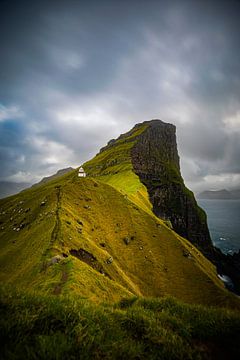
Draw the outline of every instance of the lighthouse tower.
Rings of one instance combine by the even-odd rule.
[[[86,177],[86,174],[83,168],[84,167],[80,167],[78,173],[78,177]]]

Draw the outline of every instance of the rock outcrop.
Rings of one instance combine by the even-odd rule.
[[[160,120],[153,120],[145,123],[143,123],[148,125],[146,129],[138,138],[131,152],[132,162],[134,171],[147,188],[153,208],[153,212],[160,218],[170,221],[174,230],[182,236],[188,239],[206,254],[211,250],[212,245],[208,229],[205,212],[197,205],[193,193],[186,188],[180,172],[179,158],[176,139],[176,129],[174,125],[165,123]]]
[[[151,120],[135,125],[131,130],[115,139],[109,141],[93,159],[86,163],[84,167],[89,175],[109,184],[121,192],[133,202],[147,211],[152,210],[157,217],[166,221],[169,226],[177,233],[191,242],[216,266],[219,274],[228,276],[234,281],[234,291],[240,294],[240,288],[239,259],[232,259],[213,246],[207,224],[207,218],[205,213],[198,205],[193,194],[184,184],[180,169],[176,138],[176,127],[160,120]]]
[[[135,127],[146,125],[146,129],[137,138],[134,145],[131,150],[132,163],[134,172],[138,175],[142,183],[146,186],[155,215],[161,218],[171,222],[173,228],[177,233],[186,238],[191,242],[217,267],[219,274],[224,274],[228,276],[233,280],[235,293],[240,294],[240,277],[239,273],[240,263],[240,259],[239,255],[231,256],[227,256],[213,246],[208,228],[206,214],[198,205],[193,194],[185,185],[180,171],[179,158],[176,139],[176,129],[174,125],[166,123],[160,120],[151,120],[135,126]]]

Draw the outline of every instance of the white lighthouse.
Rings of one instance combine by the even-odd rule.
[[[78,177],[86,177],[86,174],[83,168],[84,167],[80,167],[78,173]]]

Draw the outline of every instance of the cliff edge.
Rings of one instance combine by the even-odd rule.
[[[131,151],[131,155],[134,172],[138,175],[142,183],[146,186],[153,209],[154,214],[160,218],[170,221],[174,230],[179,234],[189,240],[196,246],[202,250],[205,255],[211,251],[212,244],[207,224],[206,214],[198,205],[192,192],[186,188],[180,171],[179,158],[176,139],[176,126],[166,123],[160,120],[153,120],[148,122],[142,123],[147,125],[146,129],[138,138]]]
[[[187,188],[181,175],[176,137],[176,126],[159,120],[155,119],[137,124],[129,131],[115,139],[110,140],[106,146],[102,148],[95,158],[86,163],[84,167],[89,175],[98,178],[114,187],[143,209],[163,220],[177,233],[187,239],[203,253],[217,268],[219,274],[228,276],[233,280],[235,293],[240,293],[239,263],[235,259],[226,256],[218,249],[213,246],[208,229],[206,213],[198,205],[193,193]]]

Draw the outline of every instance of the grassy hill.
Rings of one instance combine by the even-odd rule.
[[[39,188],[27,190],[20,194],[0,201],[1,219],[0,281],[4,283],[38,290],[45,293],[66,294],[73,291],[81,296],[98,302],[118,300],[124,297],[133,295],[144,296],[155,296],[172,295],[184,301],[205,304],[238,306],[238,300],[225,289],[217,275],[214,266],[191,244],[177,234],[153,214],[129,200],[126,196],[111,186],[93,178],[79,178],[76,170]]]
[[[145,187],[133,170],[131,159],[131,150],[146,125],[135,128],[107,146],[93,159],[84,165],[87,178],[79,178],[77,169],[39,186],[25,190],[19,194],[0,200],[0,282],[5,286],[0,288],[1,341],[6,344],[4,349],[5,358],[25,358],[64,358],[63,354],[69,350],[69,358],[77,358],[81,352],[83,358],[146,358],[146,353],[151,358],[205,358],[213,358],[226,343],[226,351],[238,354],[239,348],[232,345],[233,335],[240,327],[239,313],[240,305],[238,297],[226,290],[212,263],[203,256],[201,252],[188,241],[173,231],[170,223],[155,216]],[[219,328],[224,322],[228,324],[223,328]],[[28,333],[34,334],[29,341]],[[226,309],[236,310],[236,314]]]
[[[146,187],[142,183],[137,175],[134,173],[131,158],[131,151],[139,136],[144,132],[148,125],[140,125],[142,126],[135,127],[127,133],[122,135],[116,140],[110,141],[106,147],[102,148],[98,154],[91,160],[84,164],[84,168],[88,175],[89,176],[99,180],[112,186],[123,194],[138,206],[144,210],[152,214],[152,206],[149,199]]]

